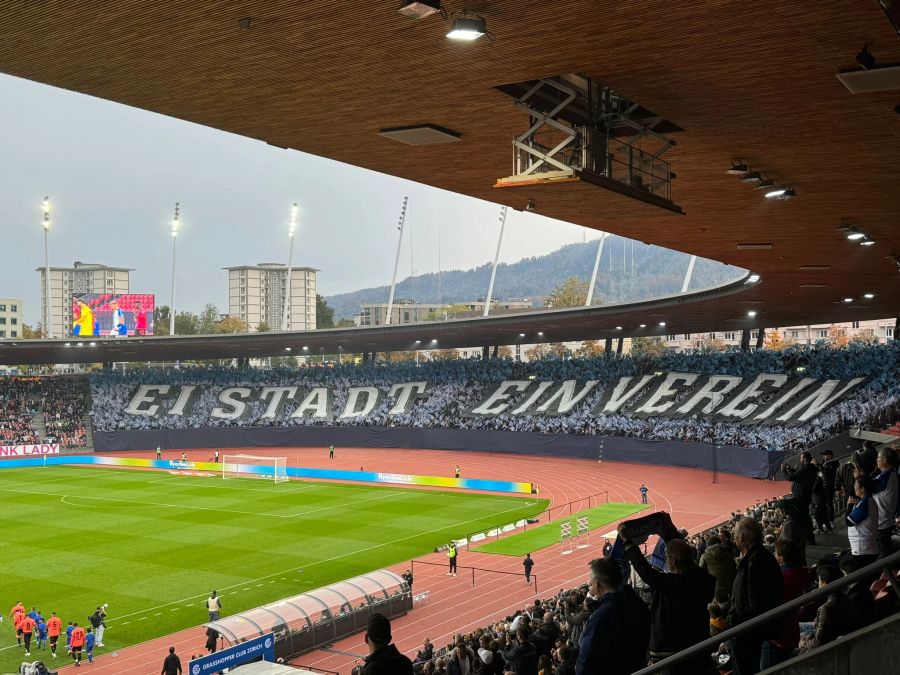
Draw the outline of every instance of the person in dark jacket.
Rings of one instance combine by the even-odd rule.
[[[395,645],[391,643],[391,625],[389,620],[380,613],[375,613],[369,619],[365,636],[365,640],[368,646],[369,654],[365,659],[365,665],[362,671],[363,675],[413,675],[413,668],[411,660],[399,652]]]
[[[857,582],[846,588],[845,593],[849,601],[854,607],[860,622],[860,627],[867,626],[876,619],[876,607],[874,597],[868,584],[861,582]],[[849,556],[840,562],[840,571],[845,576],[862,569],[862,565],[856,560]]]
[[[795,542],[785,539],[779,539],[776,543],[775,557],[781,567],[784,585],[783,602],[788,602],[801,596],[809,590],[809,573],[801,561],[801,554]],[[783,616],[784,625],[781,639],[764,641],[760,668],[765,669],[787,660],[799,644],[800,638],[799,620],[801,615],[798,610]]]
[[[801,507],[794,499],[785,499],[776,501],[776,506],[784,512],[785,518],[778,538],[790,541],[796,544],[800,551],[802,565],[806,566],[807,562],[806,553],[806,548],[810,533],[806,522],[803,518],[801,512]]]
[[[735,542],[742,554],[733,586],[729,611],[727,617],[729,627],[737,626],[780,605],[784,594],[784,584],[781,570],[774,556],[764,548],[761,524],[745,516],[735,526]],[[763,640],[782,638],[783,620],[779,618],[758,627],[732,639],[730,645],[736,675],[753,675],[759,671]]]
[[[161,675],[182,675],[182,666],[179,658],[175,653],[175,647],[171,645],[169,652],[164,661],[162,668]]]
[[[556,668],[555,675],[574,675],[575,671],[575,661],[572,654],[572,649],[564,644],[557,650],[557,656],[558,664]]]
[[[534,562],[529,553],[527,553],[523,561],[523,565],[525,578],[527,584],[531,585],[531,574],[534,564]]]
[[[506,646],[501,653],[504,661],[510,670],[518,675],[538,675],[537,665],[538,657],[535,646],[529,641],[530,633],[526,627],[520,626],[515,632],[515,636],[511,636],[509,632],[505,633]]]
[[[809,511],[812,500],[813,490],[818,473],[818,469],[812,462],[812,456],[810,452],[800,452],[799,467],[795,468],[783,464],[782,469],[786,477],[792,482],[791,495],[800,508],[800,517],[807,526],[808,530],[807,540],[809,544],[814,545],[812,522]]]
[[[464,641],[458,641],[449,656],[447,662],[447,675],[472,675],[476,669],[476,657],[472,649],[466,645]]]
[[[860,620],[855,607],[843,591],[837,591],[828,596],[827,601],[819,606],[814,624],[813,633],[801,639],[799,649],[801,653],[817,648],[853,631],[860,627]],[[827,585],[841,578],[841,573],[839,569],[830,565],[819,564],[816,570],[819,588],[823,588]]]
[[[648,609],[629,585],[623,585],[622,571],[614,560],[600,558],[590,562],[590,593],[600,600],[588,619],[581,637],[580,649],[575,669],[576,675],[592,675],[599,673],[606,675],[628,675],[646,666],[650,631],[650,614]]]
[[[707,539],[707,549],[700,557],[699,566],[715,578],[716,582],[716,596],[726,598],[730,596],[736,571],[736,564],[730,550],[721,544],[718,536],[712,535]]]
[[[626,559],[632,564],[635,571],[650,588],[652,593],[651,605],[650,662],[655,663],[709,638],[709,620],[708,605],[714,598],[717,580],[694,563],[694,550],[680,538],[666,539],[666,563],[669,573],[658,571],[650,565],[637,545],[624,541]],[[705,652],[695,658],[667,669],[670,675],[695,675],[708,669],[709,657]]]
[[[829,523],[832,527],[835,516],[834,503],[835,494],[837,487],[838,472],[840,468],[840,463],[833,459],[833,451],[826,449],[821,454],[820,475],[825,493],[826,505],[828,515]]]

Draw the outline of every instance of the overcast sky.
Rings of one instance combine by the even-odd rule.
[[[0,74],[0,126],[3,138],[0,169],[0,245],[4,269],[0,297],[22,298],[28,324],[39,321],[39,274],[34,270],[44,264],[40,205],[45,194],[50,196],[54,215],[50,238],[50,265],[69,266],[77,260],[132,268],[131,292],[156,293],[158,304],[169,304],[172,247],[169,228],[174,202],[181,202],[183,226],[178,241],[176,307],[198,311],[207,301],[227,310],[227,275],[222,267],[263,262],[287,262],[287,227],[291,202],[301,204],[301,223],[295,245],[294,264],[319,268],[319,291],[326,295],[390,282],[396,243],[396,225],[403,196],[411,198],[399,277],[438,270],[438,238],[442,270],[472,267],[493,258],[499,226],[497,205],[297,152],[278,149],[260,142],[167,117]],[[594,231],[531,214],[510,211],[501,260],[507,262],[545,253],[567,243],[598,237]]]

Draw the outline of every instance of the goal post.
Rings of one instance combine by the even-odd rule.
[[[273,481],[277,483],[289,481],[286,469],[287,465],[287,457],[267,457],[244,454],[237,454],[233,455],[222,455],[222,479],[237,478],[258,478]]]

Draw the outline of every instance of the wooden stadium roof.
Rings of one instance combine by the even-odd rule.
[[[853,2],[822,0],[803,4],[733,0],[663,3],[646,0],[487,0],[443,3],[452,14],[465,8],[485,17],[492,38],[463,44],[445,39],[449,23],[438,16],[416,20],[397,14],[399,0],[188,0],[93,2],[48,1],[37,3],[0,1],[4,38],[0,43],[0,71],[152,111],[521,209],[530,198],[541,214],[736,265],[761,275],[762,282],[673,313],[665,332],[686,333],[890,317],[900,310],[900,268],[888,257],[900,254],[900,187],[898,91],[852,94],[835,78],[842,69],[858,68],[856,54],[865,43],[880,64],[900,63],[900,38],[876,0]],[[676,173],[671,196],[685,211],[682,216],[582,182],[495,190],[495,179],[511,174],[511,138],[527,126],[527,119],[497,85],[581,72],[679,126],[675,146],[666,156]],[[796,189],[797,199],[771,201],[725,172],[736,158]],[[461,142],[412,147],[378,135],[379,129],[429,123],[461,134]],[[852,222],[877,243],[867,248],[847,240],[837,227]]]

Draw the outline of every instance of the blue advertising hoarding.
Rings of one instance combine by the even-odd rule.
[[[227,668],[235,668],[240,665],[262,658],[263,661],[275,662],[275,640],[273,632],[189,662],[188,672],[191,675],[211,675]]]

